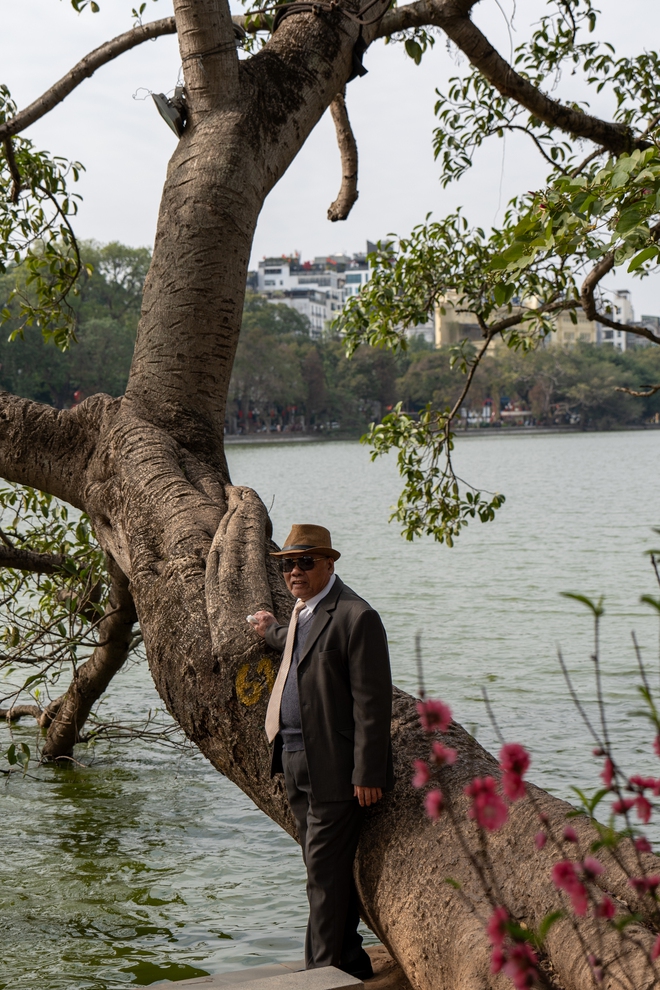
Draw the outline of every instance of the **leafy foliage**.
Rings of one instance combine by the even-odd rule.
[[[461,482],[453,470],[451,456],[455,440],[447,428],[449,420],[448,414],[435,412],[429,403],[419,415],[413,417],[403,411],[399,402],[392,413],[387,414],[379,424],[373,424],[364,440],[370,442],[372,447],[372,460],[396,447],[398,470],[404,481],[404,487],[391,518],[401,523],[403,535],[409,540],[422,535],[430,535],[450,546],[470,519],[478,518],[483,522],[491,521],[505,500],[503,495],[495,493],[487,500],[482,493]]]
[[[512,96],[506,96],[473,65],[451,79],[447,93],[438,93],[434,146],[443,184],[460,179],[473,164],[475,153],[488,139],[513,131],[525,131],[552,169],[543,188],[514,197],[500,226],[489,233],[469,225],[461,210],[433,222],[429,217],[407,237],[392,238],[380,244],[372,256],[373,277],[359,296],[352,298],[336,325],[345,335],[349,354],[365,343],[399,352],[407,346],[405,331],[426,321],[432,312],[466,314],[481,333],[482,347],[459,340],[452,365],[466,376],[463,386],[454,388],[450,405],[424,405],[412,421],[395,412],[370,435],[375,457],[395,447],[405,485],[395,513],[407,536],[431,533],[441,540],[458,534],[457,521],[483,515],[474,505],[474,489],[462,487],[452,468],[453,423],[481,371],[491,341],[498,337],[514,352],[533,354],[554,332],[556,315],[566,310],[576,322],[578,309],[611,325],[612,307],[599,284],[609,270],[625,264],[627,273],[640,278],[658,271],[660,226],[660,104],[657,93],[658,55],[644,52],[634,58],[618,58],[612,44],[597,38],[598,12],[590,0],[553,0],[526,40],[513,51],[512,67],[521,79],[540,91],[568,89],[563,75],[578,76],[594,96],[608,94],[621,145],[630,150],[614,158],[600,146],[585,156],[583,142],[561,128],[562,107],[587,113],[589,104],[553,95],[556,114],[542,121]],[[567,399],[584,409],[597,407],[605,383],[586,377]],[[411,29],[392,40],[404,41],[409,55],[418,62],[424,53]],[[497,506],[492,500],[483,508],[487,519]]]
[[[22,547],[61,558],[61,564],[55,573],[39,575],[7,568],[0,569],[0,599],[2,610],[0,669],[5,682],[4,701],[26,694],[41,706],[66,669],[76,666],[90,654],[96,644],[96,627],[103,612],[107,583],[104,556],[92,534],[87,517],[69,508],[49,495],[32,489],[13,485],[0,489],[0,532],[2,540],[18,548]]]
[[[79,281],[79,293],[72,302],[73,318],[75,322],[76,344],[62,352],[45,342],[37,327],[29,327],[13,341],[0,340],[0,386],[17,394],[62,407],[70,406],[76,393],[84,397],[101,391],[116,396],[123,394],[128,376],[140,311],[142,287],[150,261],[150,251],[145,248],[133,248],[114,243],[103,245],[83,241],[80,249],[86,268]],[[16,272],[0,276],[0,302],[10,296],[15,283]],[[14,314],[7,325],[11,332],[21,325],[18,306],[16,302],[8,304]]]
[[[75,321],[70,299],[79,292],[78,280],[85,269],[71,222],[77,211],[79,196],[69,191],[68,180],[77,181],[84,166],[36,149],[31,141],[21,137],[7,139],[0,147],[0,272],[21,271],[8,300],[19,303],[19,322],[12,330],[12,336],[20,335],[27,326],[38,325],[46,340],[52,340],[61,349],[66,349],[74,336]],[[16,114],[16,107],[6,86],[0,84],[0,123]],[[14,308],[7,304],[0,311],[0,327],[15,318]]]

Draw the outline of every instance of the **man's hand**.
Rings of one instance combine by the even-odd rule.
[[[382,797],[382,789],[379,787],[367,787],[356,785],[354,785],[354,796],[358,798],[361,807],[369,806],[378,802]]]
[[[261,610],[254,613],[254,618],[258,620],[257,625],[253,625],[252,627],[262,638],[265,637],[266,631],[271,625],[277,622],[276,617],[269,612],[264,610]]]

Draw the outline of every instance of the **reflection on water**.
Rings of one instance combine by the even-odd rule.
[[[649,659],[657,656],[657,626],[638,596],[655,591],[643,553],[652,543],[651,527],[659,522],[655,465],[660,447],[660,433],[648,433],[471,438],[458,444],[457,461],[460,473],[476,484],[506,493],[508,499],[495,524],[472,526],[452,551],[427,541],[407,544],[386,520],[399,488],[392,462],[369,463],[367,450],[353,443],[235,446],[228,452],[234,482],[253,485],[272,509],[276,539],[283,540],[292,521],[326,523],[343,555],[337,567],[342,577],[381,611],[389,633],[396,682],[415,691],[412,641],[418,628],[423,634],[427,689],[451,702],[456,716],[492,748],[495,743],[479,696],[486,684],[506,736],[529,744],[533,754],[532,779],[565,797],[571,785],[594,782],[597,769],[586,735],[566,698],[555,658],[559,642],[580,689],[590,691],[590,626],[582,608],[558,595],[564,589],[605,596],[604,657],[610,714],[623,751],[641,772],[654,772],[649,740],[629,713],[637,704],[630,630],[635,627]],[[41,768],[35,780],[14,778],[0,792],[2,839],[0,898],[3,956],[0,990],[104,990],[176,979],[301,956],[306,913],[303,870],[297,846],[195,752],[181,754],[137,742],[127,746],[101,744],[78,755],[89,766],[74,769]],[[106,711],[137,718],[158,703],[144,666],[136,666],[116,677],[105,703]],[[33,743],[34,731],[27,723],[14,729],[15,738]],[[0,747],[5,745],[8,729],[0,728]]]

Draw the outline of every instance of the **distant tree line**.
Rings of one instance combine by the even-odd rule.
[[[407,351],[396,353],[362,345],[349,361],[340,338],[329,333],[322,341],[310,339],[307,319],[289,306],[272,304],[251,292],[246,299],[242,330],[232,376],[226,426],[229,433],[246,434],[271,431],[360,432],[373,420],[378,420],[399,401],[411,413],[432,402],[436,409],[454,402],[463,386],[463,376],[453,369],[450,349],[435,350],[422,339],[413,339]],[[643,399],[616,391],[617,385],[636,390],[660,382],[660,348],[639,347],[623,353],[603,346],[581,345],[568,350],[552,346],[524,354],[503,348],[479,365],[462,422],[484,425],[484,411],[491,410],[491,423],[571,424],[585,428],[604,428],[660,420],[660,393]],[[95,392],[122,395],[127,379],[140,310],[142,287],[151,256],[148,249],[90,242],[84,245],[84,259],[93,266],[93,273],[83,279],[80,294],[74,301],[77,343],[64,352],[44,342],[37,328],[29,327],[15,341],[0,340],[0,388],[65,409]],[[12,273],[0,279],[0,304],[8,296]]]

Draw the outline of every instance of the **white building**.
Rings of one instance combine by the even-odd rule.
[[[301,263],[299,253],[289,257],[263,259],[259,264],[257,275],[257,291],[272,301],[291,306],[310,320],[310,336],[319,339],[342,309],[347,297],[360,289],[367,281],[370,274],[365,255],[316,257],[314,261]]]
[[[614,293],[610,302],[611,312],[606,313],[613,321],[624,324],[634,324],[634,313],[629,290],[621,290]],[[635,340],[635,335],[629,334],[625,331],[607,327],[597,323],[598,330],[597,343],[609,345],[623,352],[630,346],[634,346]]]

